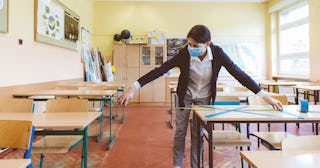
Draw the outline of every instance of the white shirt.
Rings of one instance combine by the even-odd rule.
[[[191,57],[190,62],[190,72],[189,70],[190,76],[186,94],[187,96],[193,98],[191,99],[210,97],[211,95],[211,89],[212,69],[212,63],[213,57],[212,52],[210,47],[208,45],[207,49],[207,53],[203,60],[202,61],[197,57]]]

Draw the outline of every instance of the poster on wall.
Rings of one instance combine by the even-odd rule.
[[[38,0],[38,5],[37,32],[41,34],[57,40],[63,40],[64,38],[64,10],[56,4],[51,1],[42,0]]]
[[[178,54],[180,49],[182,49],[186,44],[187,46],[187,38],[185,37],[171,37],[166,39],[167,47],[167,60],[169,60],[173,58],[174,56]]]
[[[78,30],[79,24],[79,20],[76,18],[71,16],[70,13],[66,12],[65,13],[65,29],[64,33],[65,35],[65,39],[75,42],[77,42],[78,41],[79,29]]]
[[[80,50],[79,37],[79,23],[80,21],[79,16],[72,11],[58,0],[35,0],[35,17],[36,15],[35,24],[35,41],[41,42],[57,46],[75,50]]]
[[[0,0],[0,32],[8,32],[8,0]]]

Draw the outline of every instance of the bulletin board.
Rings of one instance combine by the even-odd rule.
[[[57,0],[35,0],[35,41],[41,42],[57,46],[75,50],[79,49],[79,26],[80,20],[79,16],[68,8],[63,4]]]
[[[6,32],[4,33],[8,32],[8,0],[0,0],[0,32]]]

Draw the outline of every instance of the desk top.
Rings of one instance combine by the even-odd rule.
[[[31,163],[31,159],[0,159],[0,163],[1,167],[10,168],[25,168]]]
[[[274,81],[263,81],[259,82],[260,85],[264,85],[275,86],[295,86],[299,83],[297,82],[291,82],[287,81],[289,82],[281,81],[280,82]]]
[[[241,151],[240,153],[241,157],[253,167],[264,168],[271,168],[269,167],[276,168],[311,168],[318,167],[320,162],[320,151],[302,151],[298,150],[300,151]]]
[[[235,122],[269,122],[298,121],[296,122],[305,121],[320,121],[320,105],[309,105],[309,113],[300,113],[298,105],[285,105],[283,111],[275,111],[271,106],[267,105],[217,105],[215,106],[195,106],[194,109],[195,113],[202,119],[200,120],[206,121]]]
[[[32,121],[35,127],[40,129],[44,128],[57,129],[73,129],[78,128],[83,129],[93,121],[101,115],[101,113],[99,112],[56,112],[52,113],[0,113],[0,120],[28,120]]]
[[[123,89],[125,86],[125,84],[116,83],[110,82],[94,83],[90,82],[78,82],[80,83],[77,83],[63,84],[57,86],[66,87],[93,87],[97,86],[98,87],[102,86],[105,90],[116,90]]]
[[[16,92],[12,94],[14,95],[12,96],[17,97],[36,96],[98,96],[111,96],[115,94],[116,94],[117,90],[35,90],[33,91]]]
[[[320,86],[316,85],[296,85],[298,86],[293,86],[294,88],[308,90],[315,91],[319,91],[320,90]]]
[[[229,91],[231,92],[227,91],[217,91],[216,94],[216,96],[222,96],[237,97],[244,97],[255,96],[255,94],[253,92],[249,91],[233,91],[235,92]]]

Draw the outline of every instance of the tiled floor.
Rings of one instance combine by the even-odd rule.
[[[112,150],[106,150],[107,146],[109,131],[108,119],[104,119],[104,136],[100,142],[96,142],[93,138],[89,140],[89,167],[93,168],[97,167],[120,168],[168,168],[172,167],[172,152],[174,129],[169,128],[168,121],[170,116],[168,112],[169,106],[128,106],[126,112],[127,119],[123,125],[119,120],[114,120],[113,131],[117,138]],[[81,145],[66,154],[46,154],[44,165],[45,168],[67,168],[80,167],[81,157]],[[219,148],[214,151],[214,165],[221,168],[230,167],[240,167],[240,163],[239,150],[232,148]],[[288,129],[290,133],[298,135],[308,135],[313,134],[311,128],[311,124],[302,124],[299,130],[295,124],[289,124]],[[185,159],[183,167],[190,168],[189,158],[190,142],[190,136],[188,132],[186,144]],[[4,157],[7,158],[18,158],[22,157],[22,151],[15,151]],[[39,154],[32,154],[32,161],[35,167],[39,167]],[[271,131],[283,131],[283,124],[272,124]],[[253,143],[251,150],[265,150],[264,147],[257,148],[255,137],[251,139]],[[97,130],[98,126],[98,121],[90,125],[90,130]],[[252,131],[256,130],[256,125],[252,123],[251,128]],[[267,130],[266,124],[262,124],[262,130]],[[244,123],[241,129],[245,129]],[[108,107],[106,107],[105,111],[108,111]],[[219,128],[218,124],[215,128]],[[205,164],[207,168],[207,162]]]

